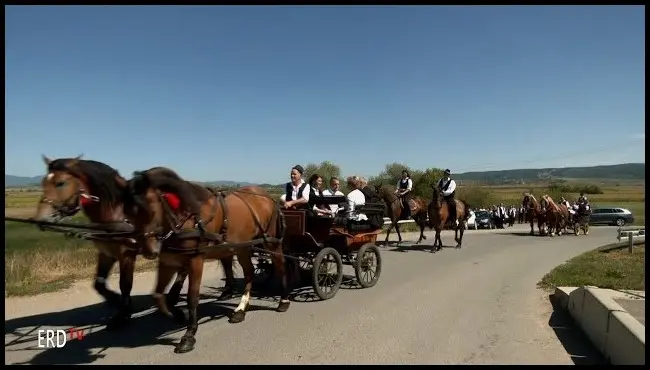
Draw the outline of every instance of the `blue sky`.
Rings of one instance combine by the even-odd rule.
[[[164,164],[191,180],[230,180],[277,183],[285,180],[292,165],[329,160],[340,165],[345,175],[374,175],[390,162],[403,162],[415,168],[442,167],[457,172],[518,168],[575,166],[645,161],[645,18],[643,6],[559,7],[458,7],[284,6],[262,7],[178,7],[174,6],[16,7],[6,7],[5,162],[7,174],[30,176],[45,173],[40,153],[53,157],[70,157],[83,152],[87,158],[103,161],[129,176],[132,171]]]

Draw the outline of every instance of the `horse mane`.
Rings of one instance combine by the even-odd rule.
[[[118,179],[122,178],[118,171],[104,163],[92,160],[86,160],[67,158],[60,158],[49,163],[48,168],[48,172],[59,171],[64,171],[69,173],[83,181],[87,187],[90,194],[98,197],[100,202],[104,202],[109,205],[114,205],[122,203],[123,188],[118,183]]]
[[[201,185],[187,181],[182,178],[174,171],[165,167],[154,167],[142,172],[135,171],[131,186],[136,189],[135,194],[139,193],[138,189],[145,187],[151,187],[163,192],[167,192],[177,195],[185,209],[190,211],[195,210],[198,205],[196,202],[205,202],[210,198],[211,192],[205,187]]]

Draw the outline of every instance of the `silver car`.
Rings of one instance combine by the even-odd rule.
[[[634,218],[631,212],[627,209],[616,207],[605,207],[601,208],[593,208],[590,217],[590,224],[605,224],[618,226],[622,226],[634,223]]]

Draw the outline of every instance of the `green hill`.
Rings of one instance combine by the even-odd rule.
[[[590,179],[613,180],[645,180],[645,163],[626,163],[628,164],[609,165],[586,167],[549,168],[531,169],[519,169],[495,171],[477,172],[469,172],[453,175],[457,180],[491,182],[498,183],[524,181],[533,181],[557,179]]]

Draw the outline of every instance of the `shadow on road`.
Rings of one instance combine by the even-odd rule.
[[[181,326],[168,318],[148,313],[134,316],[128,326],[118,331],[106,331],[104,327],[114,310],[105,308],[105,303],[101,303],[64,311],[19,318],[5,322],[5,336],[14,334],[17,338],[5,344],[5,352],[20,351],[32,351],[37,349],[37,337],[38,329],[50,329],[54,327],[73,328],[84,328],[84,336],[82,340],[69,340],[63,348],[47,349],[37,353],[32,359],[18,364],[42,365],[49,364],[89,364],[106,356],[102,353],[109,348],[135,348],[144,346],[159,345],[173,346],[177,341],[166,336],[185,330],[185,326]],[[216,302],[203,302],[199,307],[198,313],[200,324],[226,317],[232,310],[228,303]],[[152,299],[150,295],[133,296],[134,306],[138,308],[137,312],[151,307]],[[250,311],[265,309],[251,305]],[[33,328],[25,333],[19,329]]]
[[[553,330],[559,340],[576,365],[607,365],[608,363],[600,353],[593,345],[580,328],[576,326],[573,320],[568,312],[560,307],[553,293],[549,297],[553,310],[549,319],[548,324]]]

